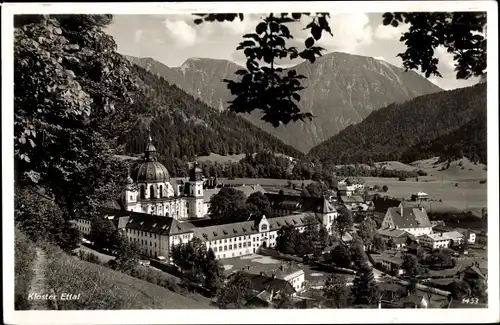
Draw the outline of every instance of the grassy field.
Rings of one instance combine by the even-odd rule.
[[[428,194],[432,200],[442,200],[444,204],[461,209],[459,210],[487,207],[487,184],[479,184],[479,182],[461,181],[418,181],[412,180],[400,181],[393,179],[369,177],[365,177],[366,185],[372,186],[377,185],[381,186],[388,185],[388,191],[386,194],[392,197],[410,199],[411,194],[422,191]]]
[[[78,300],[58,301],[59,309],[68,310],[95,309],[204,309],[211,308],[209,299],[199,298],[194,300],[151,283],[144,281],[135,278],[99,265],[86,262],[70,256],[55,247],[49,246],[47,250],[48,261],[45,272],[46,281],[49,288],[53,288],[56,293],[64,293],[81,294]]]
[[[251,185],[258,184],[264,187],[281,186],[285,186],[288,184],[289,180],[282,179],[257,178],[237,178],[233,179],[219,178],[219,182],[230,185],[235,183],[236,185],[241,184]],[[303,182],[305,186],[311,183],[315,182],[311,180],[290,180],[293,183],[295,183],[299,189]]]
[[[214,163],[216,162],[220,164],[231,163],[239,162],[239,161],[245,157],[245,154],[229,155],[224,156],[214,153],[212,153],[208,156],[202,156],[198,157],[198,162],[203,162],[210,161]]]
[[[14,257],[15,263],[14,267],[15,273],[14,281],[15,287],[14,286],[15,310],[25,310],[30,309],[30,303],[27,298],[29,291],[31,282],[34,275],[33,264],[33,260],[35,259],[36,253],[34,245],[26,236],[26,235],[17,229],[15,229],[15,255]]]

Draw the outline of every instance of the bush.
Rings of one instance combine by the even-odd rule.
[[[14,294],[15,295],[14,300],[15,310],[26,310],[30,309],[30,304],[27,298],[29,293],[30,284],[34,275],[33,264],[36,257],[36,251],[33,243],[20,230],[16,229],[15,232],[15,253],[14,257],[15,267],[15,275],[14,279],[15,283]]]
[[[78,253],[78,257],[82,260],[92,263],[96,264],[100,264],[100,261],[98,256],[92,252],[86,252],[83,250],[79,250]]]
[[[401,177],[398,178],[399,181],[406,181],[406,178],[401,176]]]

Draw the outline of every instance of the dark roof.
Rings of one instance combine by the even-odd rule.
[[[389,208],[394,207],[398,207],[401,202],[400,200],[388,198],[389,197],[374,197],[373,200],[374,208],[375,212],[386,213]]]
[[[336,211],[326,198],[305,197],[294,195],[282,195],[274,193],[265,193],[273,208],[278,209],[282,208],[287,209],[292,211],[305,212],[328,213]]]
[[[487,278],[480,269],[476,266],[469,266],[463,271],[468,272],[470,272],[475,273],[484,280],[488,279]]]
[[[342,202],[347,204],[350,203],[365,203],[364,199],[360,196],[341,196],[341,200]]]
[[[101,208],[100,213],[102,217],[106,216],[110,217],[114,217],[113,220],[116,220],[117,225],[122,227],[125,226],[126,228],[131,229],[159,234],[172,235],[181,234],[191,232],[194,227],[193,225],[187,222],[180,222],[170,217],[153,215],[149,214],[123,210],[105,208]]]
[[[259,218],[256,220],[252,220],[241,222],[203,227],[198,227],[193,229],[195,236],[203,240],[210,240],[208,241],[230,238],[237,236],[242,236],[259,233],[258,225],[263,218]],[[285,226],[293,226],[298,227],[305,226],[310,223],[319,223],[319,221],[316,217],[305,214],[295,214],[293,215],[271,218],[266,219],[269,223],[269,230],[278,230]]]
[[[392,228],[381,228],[377,230],[377,232],[379,235],[393,238],[404,237],[404,238],[408,237],[408,233],[405,231],[400,229]]]
[[[241,275],[245,277],[250,281],[252,290],[253,290],[258,294],[265,290],[268,291],[272,290],[276,293],[282,291],[288,294],[292,294],[296,292],[292,285],[287,281],[280,279],[266,276],[262,276],[259,274],[253,274],[245,272],[240,272]],[[235,273],[230,276],[231,278],[233,276],[238,273]]]
[[[393,222],[397,227],[402,228],[418,228],[431,227],[429,219],[425,210],[422,210],[418,208],[395,208],[393,207],[388,209],[387,213],[388,212],[392,218]]]

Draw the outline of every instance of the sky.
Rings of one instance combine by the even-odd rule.
[[[113,23],[105,29],[114,38],[120,53],[140,57],[151,57],[171,67],[181,66],[187,59],[195,57],[203,58],[226,59],[244,65],[245,59],[244,54],[236,49],[244,34],[252,32],[260,19],[263,15],[255,14],[245,15],[243,21],[205,23],[198,25],[194,24],[195,15],[115,15]],[[348,14],[332,14],[329,21],[333,36],[323,34],[319,45],[325,48],[326,52],[342,52],[372,57],[385,61],[398,67],[402,67],[402,60],[396,55],[405,51],[405,45],[399,41],[400,35],[409,27],[401,25],[397,28],[382,25],[382,13],[352,13]],[[428,79],[443,89],[448,90],[472,85],[478,81],[475,77],[468,80],[457,80],[455,76],[453,58],[443,47],[437,47],[436,54],[439,59],[439,68],[442,78],[432,76]],[[307,25],[311,18],[303,16],[300,22],[287,24],[294,38],[291,43],[303,43],[308,34],[301,29]],[[292,64],[297,64],[301,62],[296,60]]]

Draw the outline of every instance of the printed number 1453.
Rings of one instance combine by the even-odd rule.
[[[462,299],[462,303],[467,304],[478,304],[479,299],[475,297],[471,298],[464,298]]]

